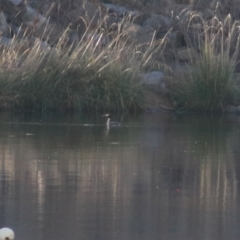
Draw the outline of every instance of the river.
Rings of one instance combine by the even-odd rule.
[[[123,122],[121,127],[107,129],[101,114],[90,115],[79,114],[0,113],[0,227],[7,226],[14,229],[17,240],[131,240],[213,240],[240,239],[240,191],[239,187],[240,175],[240,118],[235,115],[176,114],[166,113],[113,116]]]

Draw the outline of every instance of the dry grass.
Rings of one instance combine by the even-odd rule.
[[[0,107],[27,110],[66,109],[97,111],[108,111],[106,110],[119,111],[124,110],[135,111],[140,110],[144,105],[142,86],[139,82],[139,72],[148,65],[149,65],[155,50],[154,46],[150,44],[144,51],[140,51],[140,46],[135,46],[127,44],[122,31],[122,26],[118,25],[118,30],[110,36],[106,32],[102,32],[101,24],[100,27],[90,34],[88,30],[77,45],[66,46],[66,37],[67,29],[63,34],[54,48],[47,47],[43,47],[41,41],[37,40],[27,47],[22,47],[16,39],[14,39],[11,46],[6,48],[0,52]]]
[[[240,26],[238,22],[232,22],[230,14],[223,22],[216,18],[215,18],[209,23],[202,21],[202,35],[198,33],[198,45],[201,53],[195,62],[193,62],[191,71],[186,72],[180,77],[174,76],[178,79],[172,83],[172,94],[174,101],[176,101],[179,107],[190,109],[194,109],[212,111],[223,109],[228,104],[235,102],[239,97],[239,89],[236,82],[233,79],[233,74],[236,66],[239,49]]]
[[[129,7],[132,8],[144,11],[152,9],[156,10],[157,6],[159,8],[164,8],[168,6],[173,4],[173,0],[161,0],[163,1],[155,0],[134,0],[130,1],[126,0],[112,0],[108,1],[116,5]]]

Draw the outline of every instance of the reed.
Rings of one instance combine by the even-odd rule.
[[[203,21],[203,31],[198,40],[198,45],[200,50],[200,54],[196,60],[192,62],[192,66],[190,70],[182,73],[181,77],[178,77],[172,85],[172,96],[174,100],[179,108],[210,111],[223,110],[225,106],[239,100],[239,88],[237,83],[233,78],[239,50],[239,22],[232,22],[230,15],[222,22],[216,18],[209,24]]]
[[[37,40],[27,48],[22,46],[15,38],[10,46],[4,48],[0,53],[0,108],[30,110],[63,109],[98,111],[104,111],[108,110],[117,111],[127,110],[134,111],[140,110],[143,106],[143,99],[142,86],[139,81],[139,73],[149,62],[153,53],[150,46],[142,52],[139,46],[134,46],[127,44],[122,31],[122,26],[118,26],[118,30],[110,36],[107,33],[99,31],[100,27],[89,35],[87,30],[80,42],[76,45],[67,46],[66,31],[59,40],[55,48],[43,47],[41,41]]]

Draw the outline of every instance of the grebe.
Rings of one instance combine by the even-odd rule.
[[[14,234],[13,230],[9,228],[5,227],[1,229],[0,230],[0,240],[14,240],[15,235]]]
[[[122,123],[116,122],[111,121],[111,115],[109,114],[105,114],[101,116],[103,117],[107,117],[107,121],[106,124],[107,128],[112,127],[110,126],[115,127],[119,127],[122,125],[120,124]]]

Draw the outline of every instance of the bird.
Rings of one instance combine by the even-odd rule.
[[[121,125],[121,123],[117,122],[115,122],[111,121],[111,115],[109,114],[105,114],[103,115],[102,116],[102,117],[106,117],[107,119],[107,120],[106,124],[107,128],[114,127],[120,127]]]
[[[15,235],[12,229],[5,227],[3,228],[1,228],[0,231],[0,240],[14,240]]]

